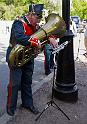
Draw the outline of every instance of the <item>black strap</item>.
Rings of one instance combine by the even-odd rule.
[[[41,28],[44,32],[46,36],[47,40],[48,38],[48,37],[46,32],[41,26]]]
[[[44,32],[46,36],[45,38],[46,42],[45,43],[43,42],[42,44],[50,43],[49,39],[45,30],[41,27],[40,27]]]
[[[24,21],[28,24],[26,25],[31,26],[29,22],[26,17],[25,15],[24,17]]]

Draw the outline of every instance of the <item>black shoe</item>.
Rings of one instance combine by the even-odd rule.
[[[11,116],[14,116],[15,113],[13,113],[15,112],[7,108],[7,114]]]
[[[50,70],[49,72],[45,72],[45,75],[49,75],[51,72]]]
[[[87,58],[87,53],[82,54]]]
[[[34,114],[38,114],[39,112],[39,110],[33,106],[29,107],[28,107],[21,105],[21,107],[26,109],[30,111]]]

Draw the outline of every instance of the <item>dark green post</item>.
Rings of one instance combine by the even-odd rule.
[[[73,36],[74,36],[72,32],[71,30],[70,32],[70,23],[69,25],[70,21],[70,0],[62,0],[62,16],[66,24],[66,29],[67,29],[64,37],[60,38],[60,44],[65,42],[66,41],[70,41],[70,42],[67,47],[66,47],[62,50],[61,50],[57,56],[57,69],[56,78],[55,85],[53,89],[54,93],[54,96],[61,100],[70,101],[77,101],[78,97],[78,90],[77,86],[75,82],[75,66],[74,61],[73,46]]]

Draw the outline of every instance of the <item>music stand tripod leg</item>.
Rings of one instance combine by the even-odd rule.
[[[46,106],[42,111],[37,117],[35,120],[36,122],[38,120],[45,110],[49,108],[50,104],[49,103],[49,101]]]
[[[81,36],[81,31],[80,33],[79,42],[78,49],[77,56],[75,60],[76,62],[77,60],[83,63],[85,67],[85,65],[84,62],[81,61],[79,57],[80,48]]]
[[[75,61],[79,59],[79,56],[80,48],[81,36],[81,32],[80,34],[79,40],[78,49],[77,56]]]
[[[57,109],[61,111],[67,118],[69,121],[70,119],[66,113],[53,101],[53,102]],[[53,105],[53,107],[54,107],[54,106]]]
[[[37,118],[34,120],[37,121],[43,113],[44,111],[49,108],[50,106],[53,106],[54,108],[56,108],[61,111],[65,116],[67,119],[70,120],[70,118],[66,114],[54,101],[53,99],[53,90],[52,90],[52,96],[51,96],[51,100],[49,102],[48,101],[46,107],[42,110],[42,112],[37,116]],[[56,69],[56,66],[54,64],[53,87],[54,87],[54,80],[55,80],[55,69]],[[55,106],[53,106],[53,103]],[[56,106],[56,107],[55,107]]]
[[[84,66],[86,66],[84,62],[79,59],[81,58],[77,57],[75,61],[77,61],[77,60],[82,63],[83,63]]]

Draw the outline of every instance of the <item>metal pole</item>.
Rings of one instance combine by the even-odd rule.
[[[53,90],[54,90],[54,96],[61,100],[70,101],[77,101],[78,97],[78,90],[77,86],[75,82],[75,66],[74,61],[73,46],[73,36],[74,36],[72,32],[71,30],[70,32],[70,23],[69,25],[70,19],[70,0],[62,0],[62,16],[65,21],[66,25],[66,29],[67,29],[64,37],[62,38],[60,38],[60,44],[66,41],[70,41],[70,42],[66,48],[64,50],[60,51],[58,55],[57,56],[57,70],[56,77],[55,86]]]

